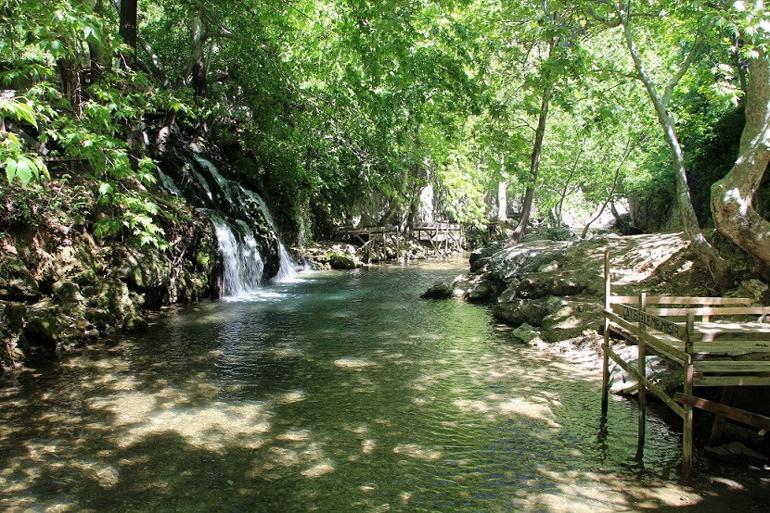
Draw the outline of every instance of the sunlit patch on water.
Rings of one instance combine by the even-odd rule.
[[[594,373],[511,342],[509,331],[497,329],[486,308],[455,301],[419,301],[418,296],[432,281],[455,277],[458,264],[442,263],[403,268],[387,267],[350,273],[317,273],[300,283],[280,284],[247,301],[200,303],[167,316],[140,338],[96,346],[46,369],[22,374],[0,388],[0,511],[114,511],[161,512],[258,511],[351,513],[365,511],[416,512],[603,512],[656,510],[719,511],[722,494],[752,489],[738,480],[716,477],[696,491],[677,485],[680,437],[652,416],[644,467],[633,461],[637,420],[633,403],[613,399],[607,436],[599,436],[599,390]],[[730,496],[730,508],[751,511],[752,494]]]

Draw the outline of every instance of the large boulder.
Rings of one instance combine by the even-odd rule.
[[[360,265],[354,257],[347,254],[333,252],[328,255],[328,260],[330,265],[332,269],[347,270],[354,269]]]
[[[28,345],[36,348],[38,347],[53,351],[57,349],[62,332],[64,330],[69,319],[56,309],[51,307],[47,303],[41,304],[27,310],[26,316],[27,318],[23,331],[23,335],[25,340]]]
[[[507,301],[498,301],[493,308],[493,314],[497,319],[510,324],[517,325],[526,323],[535,326],[540,326],[545,318],[566,304],[565,300],[551,296],[550,297],[535,299],[515,299]]]
[[[549,342],[555,342],[573,338],[583,335],[588,330],[598,331],[603,325],[602,307],[599,303],[578,301],[567,301],[560,308],[543,319],[541,326],[542,338]]]
[[[570,296],[578,294],[586,288],[585,284],[578,281],[575,277],[568,274],[564,274],[549,272],[538,272],[527,275],[518,282],[517,293],[519,297],[532,299],[549,296]]]
[[[492,301],[496,299],[504,287],[503,283],[485,274],[472,274],[470,275],[460,275],[453,280],[452,285],[454,295],[462,297],[471,302],[479,303]]]

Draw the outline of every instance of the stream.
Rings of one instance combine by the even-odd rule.
[[[680,461],[680,435],[651,414],[644,466],[634,462],[637,419],[633,401],[611,400],[607,433],[599,437],[599,376],[570,366],[565,361],[512,342],[509,329],[495,324],[487,308],[455,301],[426,301],[418,297],[432,282],[462,273],[467,263],[460,261],[385,267],[347,272],[301,273],[298,280],[265,287],[244,301],[205,302],[173,310],[157,319],[145,334],[90,347],[49,364],[41,364],[0,383],[0,511],[187,512],[493,512],[512,511],[553,512],[671,510],[723,511],[719,504],[751,511],[756,504],[731,479],[711,480],[707,488],[687,489],[676,484]]]

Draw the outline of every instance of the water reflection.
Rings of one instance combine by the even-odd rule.
[[[458,266],[444,265],[315,274],[302,283],[278,285],[274,296],[251,302],[199,304],[170,315],[137,340],[95,347],[51,367],[22,373],[0,390],[0,511],[257,511],[274,512],[443,511],[514,511],[539,512],[677,510],[718,511],[728,501],[749,511],[767,496],[754,482],[746,494],[733,479],[716,478],[693,491],[676,486],[680,438],[661,423],[651,422],[644,468],[634,461],[636,418],[632,403],[612,401],[609,429],[599,438],[598,387],[589,373],[510,342],[509,332],[497,328],[484,308],[453,301],[421,301],[416,297],[433,280],[458,274]]]

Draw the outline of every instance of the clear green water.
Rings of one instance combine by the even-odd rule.
[[[140,337],[90,349],[47,367],[25,372],[0,388],[0,511],[231,512],[326,512],[393,511],[430,512],[561,511],[628,511],[671,504],[697,504],[701,498],[673,485],[679,462],[679,436],[652,418],[644,468],[634,463],[636,416],[632,402],[612,401],[608,436],[599,438],[599,389],[596,383],[572,377],[563,362],[512,342],[508,331],[495,324],[486,308],[453,301],[422,301],[417,296],[434,280],[459,274],[463,267],[461,262],[308,275],[302,282],[275,287],[253,302],[199,304],[166,315]]]

